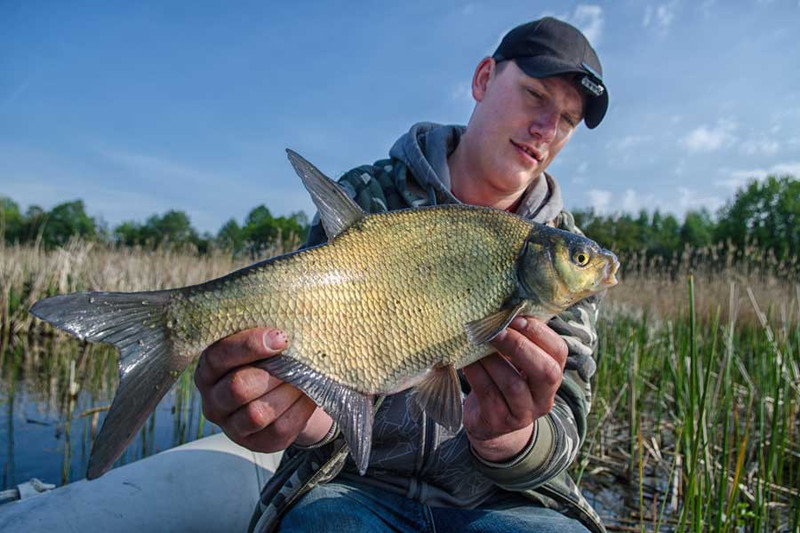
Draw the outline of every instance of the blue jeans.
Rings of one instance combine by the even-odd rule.
[[[512,495],[498,502],[472,509],[432,507],[390,492],[343,482],[336,482],[317,487],[301,498],[282,520],[280,530],[287,532],[369,532],[392,531],[414,533],[420,532],[493,533],[524,531],[543,533],[584,533],[588,531],[582,524],[553,510],[541,507],[519,495]]]

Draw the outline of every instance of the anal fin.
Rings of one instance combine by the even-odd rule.
[[[368,466],[371,448],[372,432],[374,419],[373,396],[363,394],[339,383],[290,356],[284,354],[262,360],[259,365],[283,381],[292,384],[304,392],[319,406],[335,420],[349,448],[360,474],[364,474]]]
[[[412,415],[418,415],[422,410],[436,422],[454,432],[458,430],[462,422],[462,394],[457,371],[453,365],[444,365],[433,368],[429,373],[415,388],[412,395]]]

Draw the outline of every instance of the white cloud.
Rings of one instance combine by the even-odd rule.
[[[654,137],[651,135],[630,135],[621,138],[612,140],[606,143],[606,148],[610,150],[627,151],[637,148],[643,144],[652,141]]]
[[[597,47],[602,38],[604,23],[604,15],[602,7],[597,5],[593,5],[579,4],[575,9],[571,15],[564,17],[567,21],[582,31],[593,47]]]
[[[657,203],[653,194],[647,194],[643,196],[634,190],[632,189],[627,189],[622,198],[620,211],[630,213],[637,213],[641,210],[644,209],[651,212]]]
[[[673,171],[675,175],[680,176],[684,174],[686,167],[686,158],[681,157],[676,163]]]
[[[678,205],[682,213],[691,210],[697,210],[704,207],[713,212],[719,209],[723,205],[724,200],[717,196],[704,196],[694,190],[684,187],[678,187],[679,196]]]
[[[729,170],[727,172],[730,178],[716,181],[717,185],[736,189],[744,185],[749,181],[753,179],[762,180],[771,175],[779,176],[786,175],[791,175],[800,179],[800,161],[775,164],[768,168]]]
[[[703,15],[703,16],[707,18],[711,16],[712,12],[712,8],[716,2],[716,0],[705,0],[698,5],[699,9]]]
[[[451,92],[451,99],[458,102],[467,102],[472,103],[473,101],[471,88],[471,84],[467,82],[463,82],[454,86]]]
[[[669,2],[656,5],[655,7],[650,5],[646,6],[642,25],[644,28],[653,27],[661,31],[666,31],[671,25],[675,18],[678,6],[678,0],[673,0]]]
[[[631,188],[625,190],[623,194],[615,196],[611,191],[599,189],[592,189],[586,192],[589,205],[597,214],[606,215],[617,213],[637,213],[643,209],[651,212],[657,204],[654,194],[647,194],[643,195]]]
[[[742,141],[740,145],[740,150],[743,154],[750,155],[764,155],[771,156],[776,154],[780,148],[780,142],[774,139],[770,139],[764,136],[756,139],[750,139]]]
[[[586,161],[582,161],[578,166],[576,170],[577,172],[581,174],[585,173],[588,169],[588,162]]]
[[[736,129],[736,125],[733,121],[727,120],[720,120],[714,128],[703,125],[689,132],[684,138],[680,140],[680,144],[690,152],[696,153],[701,152],[712,152],[729,145],[736,140],[732,132]]]
[[[589,205],[597,214],[606,214],[609,210],[612,195],[611,191],[595,189],[591,189],[586,193]]]

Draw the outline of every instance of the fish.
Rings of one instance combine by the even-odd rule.
[[[413,387],[413,407],[454,432],[462,422],[462,396],[457,370],[494,352],[490,342],[519,315],[547,320],[582,299],[616,285],[617,257],[586,237],[530,221],[511,213],[494,208],[457,204],[419,207],[374,214],[365,213],[337,184],[299,154],[287,149],[289,160],[311,196],[329,241],[324,244],[271,258],[201,284],[176,289],[142,292],[84,292],[53,296],[36,302],[29,311],[40,319],[83,340],[110,344],[119,351],[119,387],[91,450],[87,479],[95,479],[110,469],[181,373],[211,344],[234,333],[260,326],[274,326],[288,333],[290,344],[282,353],[259,362],[268,372],[300,389],[335,420],[362,476],[368,467],[376,399]]]

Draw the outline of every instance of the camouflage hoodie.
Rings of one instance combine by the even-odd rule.
[[[586,420],[591,404],[589,381],[595,370],[597,297],[584,301],[551,320],[549,325],[566,340],[569,352],[564,378],[551,413],[537,420],[531,442],[517,457],[503,463],[487,462],[472,452],[463,427],[454,433],[434,423],[425,416],[413,418],[405,406],[409,391],[387,397],[376,413],[370,462],[365,476],[359,476],[351,459],[330,462],[329,458],[341,445],[336,429],[313,448],[290,447],[274,477],[266,485],[251,524],[251,530],[267,531],[274,527],[283,513],[297,498],[315,485],[337,476],[405,496],[432,506],[475,507],[503,490],[519,492],[543,505],[579,519],[592,531],[604,531],[602,523],[565,472],[576,456],[586,432]],[[390,150],[390,158],[353,169],[339,179],[341,186],[366,211],[375,213],[403,208],[459,202],[450,192],[450,177],[447,161],[464,131],[463,127],[419,123],[399,139]],[[570,214],[564,210],[559,186],[552,177],[544,173],[526,192],[516,213],[529,219],[579,233]],[[305,247],[325,243],[326,237],[319,221],[315,218]],[[462,378],[462,388],[468,393],[468,384]]]

